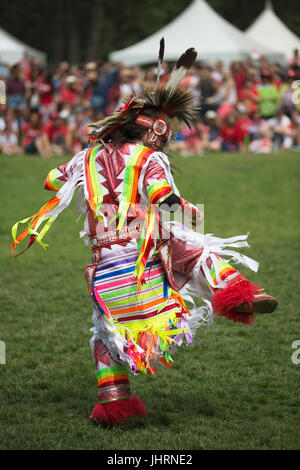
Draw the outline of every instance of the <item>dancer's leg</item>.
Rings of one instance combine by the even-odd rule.
[[[97,339],[91,342],[93,349],[94,358],[96,363],[98,380],[98,394],[99,402],[94,408],[90,418],[98,422],[117,426],[122,424],[128,418],[138,415],[146,416],[147,412],[145,404],[136,396],[130,398],[130,388],[128,374],[128,367],[121,362],[114,360],[107,347],[103,344],[101,340]]]
[[[274,311],[278,303],[276,299],[266,294],[264,294],[258,285],[250,282],[237,270],[219,256],[213,253],[217,268],[216,270],[209,256],[203,264],[199,262],[203,249],[195,247],[179,240],[172,240],[171,244],[172,262],[173,269],[183,274],[192,278],[196,276],[198,283],[200,278],[209,285],[214,313],[220,316],[224,316],[229,319],[247,324],[252,325],[255,317],[255,313],[270,313]],[[198,277],[200,271],[202,276]]]

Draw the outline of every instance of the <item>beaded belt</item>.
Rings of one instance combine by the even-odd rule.
[[[112,242],[123,241],[129,238],[133,237],[141,232],[142,224],[140,223],[136,223],[138,224],[126,227],[119,231],[120,230],[107,231],[90,238],[92,249],[104,245],[108,244]]]

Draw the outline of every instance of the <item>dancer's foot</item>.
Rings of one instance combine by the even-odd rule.
[[[98,423],[102,423],[107,424],[113,426],[118,426],[122,425],[124,421],[135,416],[147,416],[147,408],[143,401],[137,396],[135,396],[129,399],[119,400],[103,404],[99,403],[95,406],[90,417],[91,421]]]
[[[265,313],[271,313],[277,308],[278,304],[278,303],[277,299],[271,296],[264,293],[256,293],[258,294],[254,294],[254,298],[252,302],[252,304],[242,304],[235,308],[238,312],[252,312],[264,314]]]

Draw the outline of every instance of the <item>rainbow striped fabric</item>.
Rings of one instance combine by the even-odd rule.
[[[218,258],[219,262],[219,267],[220,279],[223,281],[228,281],[241,274],[228,263],[223,260],[217,255],[214,255]],[[210,272],[213,281],[216,286],[218,282],[216,278],[215,270],[213,267]]]
[[[128,370],[127,366],[121,365],[122,364],[110,367],[99,368],[97,372],[98,382],[98,396],[101,403],[106,403],[122,399],[130,399],[130,389],[128,375]]]
[[[63,182],[62,182],[58,179],[61,174],[61,173],[58,168],[53,168],[49,173],[47,177],[44,185],[45,189],[52,190],[56,192],[59,191],[62,186]]]
[[[145,282],[139,291],[134,273],[139,252],[133,248],[122,248],[102,256],[96,271],[93,283],[93,292],[98,303],[104,302],[118,330],[129,342],[133,339],[135,343],[147,349],[150,355],[138,358],[136,362],[140,370],[145,369],[151,370],[149,363],[152,348],[157,347],[166,360],[170,363],[168,352],[172,341],[171,337],[183,332],[175,329],[184,309],[180,301],[169,286],[160,258],[150,258],[145,267]]]
[[[99,221],[103,218],[99,214],[99,210],[102,204],[103,200],[103,196],[100,182],[96,167],[96,158],[100,149],[102,148],[102,144],[94,147],[87,152],[84,164],[85,168],[85,173],[87,193],[88,193],[89,205],[93,213],[95,218],[97,217]]]
[[[161,180],[163,181],[156,182],[152,184],[147,188],[148,194],[151,204],[159,204],[161,203],[168,197],[173,193],[173,191],[171,187],[167,182],[168,181]]]
[[[136,321],[142,321],[156,316],[158,307],[168,299],[169,292],[165,285],[165,274],[160,259],[148,261],[145,271],[145,277],[146,281],[142,288],[138,293],[136,280],[133,276],[135,269],[138,253],[130,248],[114,251],[107,257],[103,255],[96,270],[94,281],[94,293],[97,300],[100,296],[110,312],[111,316],[119,322],[126,323]],[[178,310],[177,302],[171,302],[163,312],[169,311]]]
[[[137,201],[138,189],[138,183],[142,165],[154,151],[142,145],[137,145],[134,150],[130,156],[126,166],[123,188],[120,200],[119,210],[115,217],[115,218],[119,217],[118,230],[121,230],[125,222],[127,215],[129,207],[133,208]]]

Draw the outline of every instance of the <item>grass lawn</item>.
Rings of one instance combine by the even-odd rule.
[[[91,320],[91,306],[83,273],[84,266],[90,261],[89,248],[84,246],[78,234],[82,227],[82,219],[76,224],[77,214],[74,202],[56,221],[46,237],[49,248],[44,252],[37,244],[15,261],[10,255],[11,227],[16,221],[32,215],[53,195],[43,190],[43,182],[50,169],[64,162],[66,158],[40,159],[32,156],[20,157],[0,156],[1,177],[0,258],[1,281],[0,338],[6,345],[6,364],[0,365],[0,449],[92,449],[101,450],[148,449],[152,450],[229,449],[300,449],[300,364],[292,363],[293,341],[300,340],[299,247],[299,154],[291,152],[272,155],[209,154],[202,157],[182,158],[175,154],[172,162],[183,171],[176,174],[175,180],[183,196],[192,202],[205,204],[205,231],[221,237],[250,233],[249,240],[251,248],[244,252],[261,263],[258,274],[247,272],[248,278],[255,281],[279,299],[281,305],[273,315],[258,316],[254,327],[244,326],[216,317],[213,326],[200,328],[196,336],[202,345],[183,346],[174,357],[176,366],[170,369],[162,368],[156,376],[132,377],[132,389],[148,404],[149,419],[135,418],[120,428],[111,429],[91,424],[88,418],[97,400],[96,372],[89,347]]]

